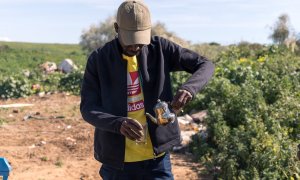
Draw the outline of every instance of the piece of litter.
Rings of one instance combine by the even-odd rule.
[[[173,149],[173,151],[177,151],[183,149],[185,147],[181,146],[174,146]]]
[[[77,140],[70,137],[68,137],[65,139],[73,142],[75,142]]]
[[[23,120],[33,119],[40,120],[55,119],[61,119],[66,117],[62,116],[51,116],[47,117],[41,116],[35,116],[30,114],[25,116],[24,115]],[[38,111],[37,113],[39,113]]]
[[[191,123],[183,118],[185,117],[179,117],[177,118],[179,123],[185,125],[187,125]]]
[[[29,146],[30,149],[32,149],[36,147],[34,143],[33,145]]]
[[[14,104],[0,105],[0,108],[8,108],[19,107],[23,107],[32,106],[35,104],[22,104],[18,103],[20,104]]]

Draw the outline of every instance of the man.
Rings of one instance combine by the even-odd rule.
[[[103,179],[173,179],[169,151],[175,145],[181,144],[180,132],[177,120],[164,126],[158,125],[146,118],[145,112],[155,116],[154,109],[158,99],[167,102],[171,102],[171,106],[174,111],[178,111],[195,96],[198,91],[206,84],[213,74],[214,67],[212,63],[205,58],[172,42],[160,37],[151,37],[151,22],[150,13],[146,5],[140,1],[125,1],[119,6],[117,14],[117,21],[114,26],[117,33],[117,37],[92,53],[88,59],[84,76],[81,93],[81,104],[80,109],[84,119],[95,127],[95,137],[94,142],[95,158],[102,163],[100,174]],[[170,79],[170,72],[184,70],[193,75],[184,83],[173,98]]]

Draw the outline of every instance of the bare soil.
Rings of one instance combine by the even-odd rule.
[[[0,108],[0,157],[5,157],[9,162],[13,169],[10,174],[9,180],[50,180],[54,179],[75,180],[90,180],[101,179],[98,173],[101,164],[93,158],[93,127],[84,121],[81,116],[79,111],[80,97],[61,93],[56,94],[46,95],[42,97],[34,96],[23,98],[0,101],[0,104],[30,103],[35,105],[29,107],[7,108]],[[172,166],[175,179],[182,180],[211,179],[209,176],[199,175],[203,168],[199,164],[194,162],[192,155],[172,153],[171,156]]]

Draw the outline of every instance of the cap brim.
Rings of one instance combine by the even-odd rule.
[[[149,28],[149,29],[141,31],[133,31],[121,29],[119,31],[121,38],[125,46],[126,45],[142,44],[146,45],[150,44],[151,34],[151,28]]]

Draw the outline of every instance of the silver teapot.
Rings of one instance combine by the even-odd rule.
[[[154,113],[155,111],[156,118],[151,115],[152,114],[146,113],[147,118],[148,116],[152,122],[158,125],[165,125],[171,122],[172,124],[175,120],[176,119],[176,115],[170,111],[170,110],[167,103],[163,101],[160,101],[160,99],[158,99],[157,103],[154,108]]]

